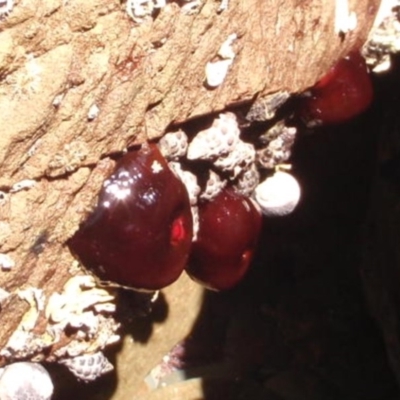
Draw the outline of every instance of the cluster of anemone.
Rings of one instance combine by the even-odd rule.
[[[195,280],[214,290],[231,289],[244,277],[249,267],[257,244],[263,216],[282,216],[292,212],[300,199],[300,184],[279,164],[289,159],[296,129],[283,126],[263,150],[257,152],[253,144],[242,140],[238,122],[234,113],[223,113],[210,126],[190,139],[182,130],[166,134],[158,144],[145,144],[140,149],[129,151],[120,158],[112,175],[105,181],[100,193],[97,207],[69,242],[69,246],[86,268],[94,272],[100,280],[116,286],[148,291],[158,290],[174,282],[184,270]],[[298,115],[310,125],[341,123],[364,111],[372,101],[372,86],[364,59],[356,52],[342,59],[299,100]],[[272,174],[261,182],[259,168],[273,168]]]

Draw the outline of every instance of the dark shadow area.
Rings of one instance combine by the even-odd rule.
[[[389,365],[381,332],[370,315],[359,270],[363,251],[362,232],[369,206],[371,185],[377,166],[377,136],[384,122],[391,98],[378,88],[375,103],[369,112],[349,124],[317,130],[313,133],[300,135],[292,160],[294,175],[299,179],[303,191],[301,203],[295,213],[286,218],[265,220],[260,246],[251,271],[241,286],[228,293],[206,293],[203,310],[191,335],[185,343],[184,361],[188,376],[204,376],[204,399],[283,399],[329,400],[334,399],[371,400],[398,399],[399,391]],[[388,173],[396,174],[397,169],[389,166]]]

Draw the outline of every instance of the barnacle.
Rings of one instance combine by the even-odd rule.
[[[184,156],[186,154],[188,146],[188,138],[186,134],[181,130],[177,130],[179,131],[166,133],[159,141],[158,146],[160,150],[162,155],[169,160],[174,160]]]
[[[104,289],[96,287],[95,279],[89,275],[82,275],[71,278],[65,285],[62,293],[53,293],[49,299],[45,310],[45,314],[50,323],[47,331],[54,336],[58,336],[67,326],[73,327],[78,331],[84,332],[84,336],[93,337],[98,332],[99,326],[97,315],[103,312],[112,314],[115,310],[114,296]]]
[[[212,160],[220,156],[224,156],[233,151],[239,140],[240,132],[236,117],[233,113],[226,113],[224,114],[220,114],[218,118],[213,121],[212,126],[207,129],[198,132],[189,145],[187,155],[188,160]]]
[[[0,17],[4,16],[2,15],[7,15],[12,11],[14,4],[14,0],[0,0]]]
[[[8,254],[0,253],[0,267],[3,271],[7,271],[11,269],[15,266],[15,262]]]

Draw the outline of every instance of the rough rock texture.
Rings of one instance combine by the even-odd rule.
[[[380,0],[350,0],[349,9],[357,14],[356,30],[341,34],[334,31],[335,2],[318,0],[270,2],[267,7],[264,0],[230,0],[228,10],[218,13],[219,2],[206,0],[197,13],[188,16],[182,12],[177,2],[169,2],[154,19],[150,18],[138,25],[125,13],[125,4],[112,0],[45,0],[19,0],[7,16],[0,16],[0,172],[0,253],[6,254],[15,265],[11,270],[0,270],[0,287],[12,294],[1,303],[0,349],[4,346],[29,306],[13,293],[20,287],[41,287],[46,295],[61,289],[66,280],[78,271],[73,268],[74,260],[64,244],[94,203],[103,180],[110,172],[114,162],[106,157],[131,145],[161,136],[169,125],[278,91],[298,92],[313,84],[336,60],[350,49],[363,43],[372,24]],[[234,32],[238,36],[232,46],[236,56],[222,85],[211,91],[204,83],[206,63],[215,59],[222,43]],[[42,313],[36,329],[42,329],[46,322]]]

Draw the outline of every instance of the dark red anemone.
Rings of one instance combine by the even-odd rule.
[[[192,219],[188,195],[184,185],[172,172],[156,146],[150,145],[139,150],[129,152],[118,161],[115,171],[105,182],[101,191],[96,209],[69,242],[70,248],[88,269],[92,270],[100,279],[133,288],[149,290],[156,290],[171,284],[179,277],[187,262],[192,240]]]
[[[261,215],[250,199],[236,193],[231,189],[225,189],[213,200],[199,206],[199,228],[198,239],[193,244],[188,266],[185,270],[193,279],[211,289],[218,290],[223,290],[232,288],[243,278],[249,267],[254,252],[261,227]]]
[[[371,104],[373,96],[373,89],[371,79],[364,59],[359,52],[352,52],[347,57],[343,58],[319,81],[310,90],[311,96],[301,99],[300,112],[301,117],[309,123],[334,124],[345,122],[365,111]]]

